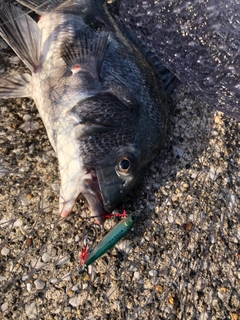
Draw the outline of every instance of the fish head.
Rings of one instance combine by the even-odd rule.
[[[149,152],[147,152],[145,147],[149,145],[145,129],[149,131],[152,126],[146,125],[139,125],[140,121],[140,115],[136,108],[135,109],[125,105],[117,98],[109,94],[101,94],[98,96],[92,97],[80,103],[72,109],[69,115],[64,118],[58,131],[57,138],[57,153],[61,178],[60,201],[60,209],[63,216],[67,216],[71,211],[80,193],[84,196],[88,203],[92,216],[98,217],[94,220],[100,224],[104,222],[104,214],[112,212],[123,199],[126,194],[130,192],[142,175],[143,170],[147,164],[153,159],[153,155]],[[139,140],[139,136],[143,137],[144,142]]]
[[[141,175],[141,164],[139,161],[139,151],[136,147],[128,145],[118,150],[113,149],[109,153],[99,164],[96,168],[96,174],[102,199],[102,201],[105,211],[111,213],[130,191],[135,186]]]

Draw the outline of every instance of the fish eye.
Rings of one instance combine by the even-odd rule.
[[[119,164],[119,168],[123,171],[127,171],[129,169],[130,165],[130,161],[128,159],[125,159],[121,160]]]
[[[134,161],[131,156],[127,155],[120,155],[117,160],[117,164],[116,169],[119,174],[127,175],[131,173],[133,169],[134,165]]]

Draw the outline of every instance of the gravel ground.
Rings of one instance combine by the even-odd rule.
[[[170,319],[240,319],[240,199],[240,156],[239,152],[240,136],[240,123],[219,112],[213,112],[187,92],[186,88],[179,84],[171,97],[177,107],[171,121],[168,140],[163,151],[149,168],[142,182],[125,201],[124,206],[128,211],[140,210],[140,218],[132,232],[109,253],[95,262],[88,272],[82,274],[78,272],[79,255],[90,220],[81,218],[90,215],[82,199],[78,202],[73,213],[65,221],[59,217],[58,208],[59,174],[56,159],[37,111],[30,99],[0,100],[0,302],[0,319]],[[0,46],[0,72],[20,71],[24,68],[2,40]],[[105,222],[103,235],[116,224],[117,219]]]

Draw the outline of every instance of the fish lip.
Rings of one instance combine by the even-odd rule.
[[[69,194],[68,192],[68,198],[61,195],[64,194],[64,190],[60,191],[60,199],[59,204],[60,208],[61,216],[65,218],[70,214],[77,200],[80,197],[81,193],[87,202],[91,215],[94,219],[94,223],[102,225],[106,219],[105,216],[108,212],[104,208],[102,195],[100,191],[99,185],[94,170],[90,170],[80,178],[78,180],[78,188],[75,187]],[[61,200],[65,198],[64,202]]]

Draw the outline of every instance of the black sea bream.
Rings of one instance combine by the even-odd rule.
[[[80,193],[88,202],[92,216],[99,216],[96,221],[102,224],[104,212],[112,212],[123,198],[136,184],[144,169],[155,157],[164,142],[167,124],[168,110],[165,94],[161,82],[156,78],[154,68],[147,61],[144,55],[114,21],[108,12],[103,1],[91,0],[68,1],[19,1],[41,15],[38,23],[19,9],[5,2],[1,3],[0,16],[0,34],[30,70],[29,74],[13,75],[2,78],[0,84],[0,98],[30,97],[34,100],[47,131],[48,136],[58,158],[61,181],[59,202],[61,215],[65,217],[69,215]]]

